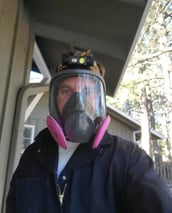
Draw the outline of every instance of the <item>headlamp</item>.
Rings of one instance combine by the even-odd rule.
[[[89,66],[93,66],[94,58],[91,56],[74,56],[66,55],[62,55],[62,65],[64,65],[68,67],[73,66],[84,66],[88,67]]]

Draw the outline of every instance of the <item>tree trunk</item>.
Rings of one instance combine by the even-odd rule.
[[[150,144],[150,129],[149,122],[150,124],[149,120],[148,111],[148,106],[147,95],[145,86],[143,86],[141,96],[141,109],[142,113],[141,118],[141,133],[142,131],[141,142],[142,148],[146,151],[148,155],[151,155]]]

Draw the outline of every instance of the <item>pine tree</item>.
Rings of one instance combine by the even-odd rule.
[[[142,123],[142,145],[151,156],[160,160],[160,157],[163,153],[171,161],[172,139],[172,77],[172,53],[172,2],[169,0],[155,0],[153,3],[146,21],[134,52],[117,93],[114,100],[111,104],[137,119]],[[159,143],[154,140],[150,140],[150,135],[151,129],[156,130],[164,135],[166,139]],[[123,94],[128,94],[124,98]]]

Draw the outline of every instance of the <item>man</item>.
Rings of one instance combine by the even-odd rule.
[[[13,176],[10,189],[7,200],[7,213],[91,213],[172,213],[172,197],[166,186],[157,175],[153,168],[153,163],[149,156],[134,143],[125,141],[115,136],[109,135],[106,130],[110,121],[110,117],[106,115],[105,86],[103,78],[104,72],[104,68],[95,62],[90,51],[85,52],[74,52],[63,56],[63,65],[58,68],[58,72],[51,82],[49,100],[50,116],[47,117],[47,124],[48,128],[42,131],[36,138],[34,143],[26,149]]]

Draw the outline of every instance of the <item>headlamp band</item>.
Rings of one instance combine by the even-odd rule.
[[[63,71],[67,69],[88,69],[104,77],[105,71],[105,69],[103,65],[97,63],[94,59],[93,55],[86,55],[89,53],[84,52],[83,54],[77,55],[62,55],[62,65],[58,66],[56,71],[59,72]]]

